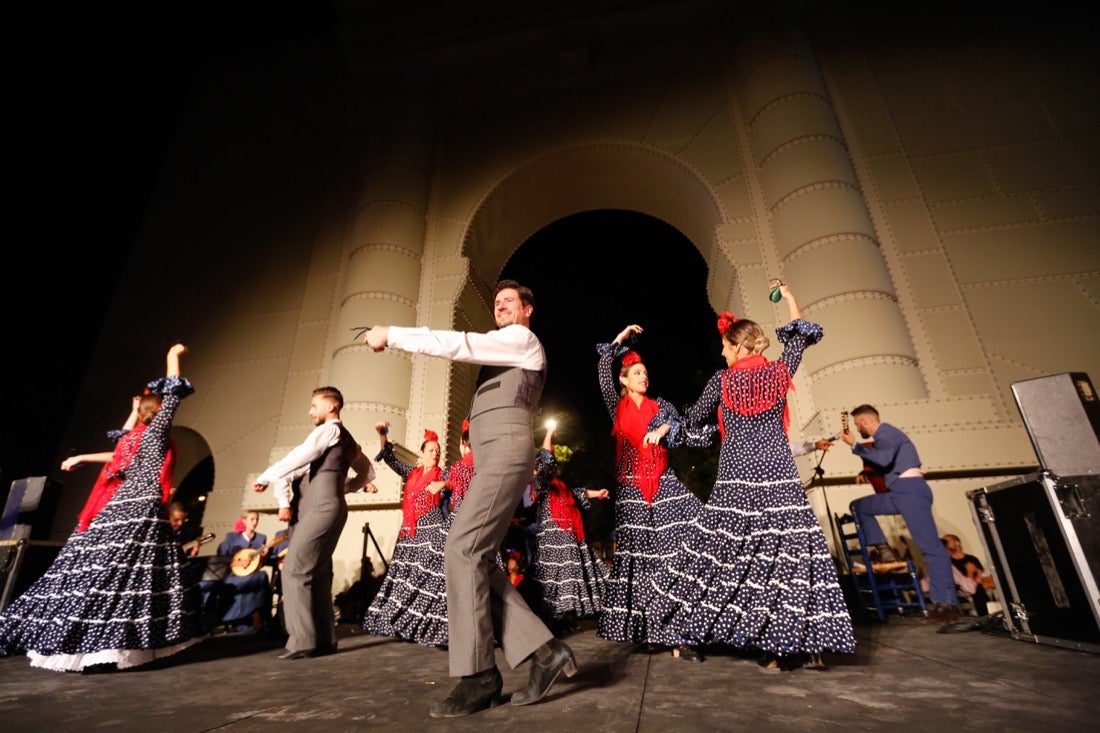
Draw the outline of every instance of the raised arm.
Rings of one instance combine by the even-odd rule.
[[[384,450],[388,441],[388,433],[390,422],[388,421],[380,421],[375,425],[375,429],[379,436],[380,442],[380,450]]]
[[[620,390],[620,385],[613,370],[615,358],[620,355],[620,351],[624,349],[623,342],[634,334],[639,334],[643,332],[642,327],[636,324],[626,326],[609,344],[597,344],[597,351],[600,357],[597,366],[598,380],[604,402],[610,417],[614,420],[618,403],[621,397]]]
[[[632,324],[624,328],[616,337],[613,342],[616,346],[620,346],[629,338],[637,334],[641,334],[644,330],[640,325]]]
[[[788,308],[788,320],[791,321],[797,320],[802,318],[801,310],[788,285],[780,280],[776,279],[771,281],[773,285],[778,284],[781,293],[783,297],[787,302]]]
[[[167,355],[166,364],[166,377],[180,377],[180,364],[179,357],[183,354],[187,352],[187,347],[180,343],[176,343],[170,348]]]
[[[142,397],[140,396],[134,396],[132,399],[132,407],[131,412],[122,426],[122,430],[131,430],[137,423],[139,415],[138,411]]]

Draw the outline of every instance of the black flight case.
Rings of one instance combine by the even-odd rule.
[[[1100,561],[1100,475],[1058,476],[1045,470],[968,492],[971,511],[992,569],[1007,629],[1015,639],[1100,653],[1100,596],[1094,571]]]

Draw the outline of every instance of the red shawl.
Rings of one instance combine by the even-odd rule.
[[[571,491],[559,478],[555,477],[549,481],[548,494],[549,510],[552,519],[558,527],[574,536],[580,541],[584,541],[585,535],[582,516]]]
[[[617,438],[616,464],[619,468],[618,479],[621,484],[629,483],[629,475],[633,473],[634,481],[646,502],[651,505],[659,487],[659,480],[668,464],[668,451],[663,445],[644,445],[643,440],[650,422],[659,410],[657,401],[648,397],[643,399],[640,405],[636,405],[629,396],[625,396],[618,402],[612,434]],[[634,456],[634,465],[630,464]]]
[[[794,387],[789,368],[785,362],[771,363],[763,355],[756,354],[738,360],[722,373],[721,402],[731,411],[741,415],[757,415],[775,406]],[[790,424],[789,405],[785,403],[783,411],[783,425],[785,434]],[[726,435],[722,411],[719,407],[718,414],[719,428],[723,441]]]
[[[148,425],[140,423],[131,430],[122,435],[117,441],[111,461],[104,465],[78,517],[77,530],[83,532],[113,497],[124,479],[119,477],[119,472],[128,468],[139,448],[141,437]],[[162,503],[167,504],[171,489],[176,456],[174,440],[169,439],[168,448],[160,475],[160,482],[162,489]]]
[[[427,470],[423,467],[414,468],[410,473],[404,488],[402,534],[414,538],[416,525],[419,519],[431,509],[439,504],[439,494],[428,492],[427,487],[430,482],[442,480],[443,473],[439,466]]]

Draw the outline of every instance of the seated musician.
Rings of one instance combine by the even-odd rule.
[[[205,606],[214,626],[225,625],[236,631],[258,631],[265,628],[271,616],[272,590],[270,579],[262,566],[269,563],[272,556],[270,552],[275,543],[269,544],[265,535],[255,531],[260,517],[254,510],[242,515],[238,525],[243,525],[239,531],[228,532],[216,551],[219,556],[229,558],[229,573],[221,581],[211,580],[203,581],[202,586]],[[276,542],[282,541],[286,537],[276,536]]]

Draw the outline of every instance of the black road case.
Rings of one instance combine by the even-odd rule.
[[[971,511],[986,552],[1005,613],[1005,625],[1015,639],[1100,653],[1100,595],[1093,569],[1100,560],[1100,477],[1095,475],[1059,477],[1047,470],[968,492]]]

